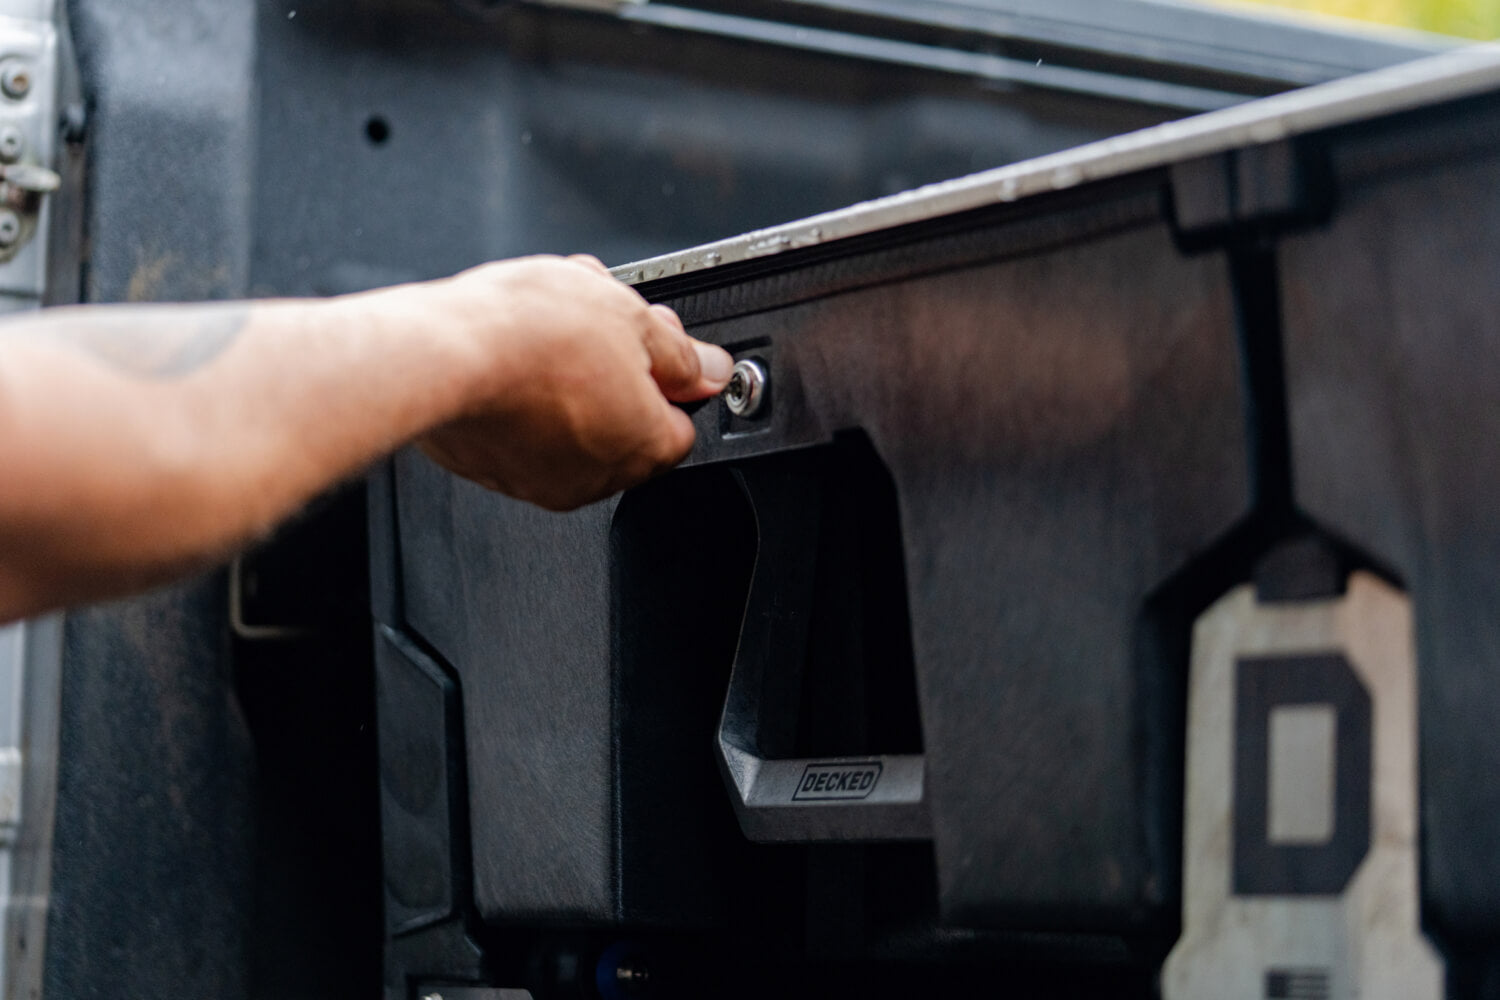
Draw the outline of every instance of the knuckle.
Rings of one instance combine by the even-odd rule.
[[[663,471],[680,463],[690,452],[695,441],[695,436],[690,426],[685,432],[680,430],[675,425],[669,424],[659,432],[656,441],[656,447],[652,456],[654,471]]]
[[[670,461],[674,444],[662,428],[658,428],[632,465],[638,464],[643,467],[642,472],[648,472],[657,468]]]
[[[683,382],[695,382],[700,376],[700,362],[696,351],[689,340],[684,336],[674,338]]]

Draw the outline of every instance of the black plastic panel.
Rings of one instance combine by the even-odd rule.
[[[866,432],[895,483],[907,584],[943,913],[960,924],[1124,929],[1170,919],[1178,868],[1170,831],[1176,761],[1141,736],[1172,712],[1142,681],[1182,666],[1137,659],[1131,641],[1151,593],[1249,513],[1242,402],[1227,269],[1218,257],[1183,257],[1160,218],[1150,183],[1073,212],[1068,238],[1010,240],[1011,256],[905,280],[887,270],[861,290],[857,263],[844,275],[852,290],[693,329],[718,343],[770,343],[779,395],[764,432],[721,434],[717,403],[698,411],[698,464],[773,452],[854,428]],[[543,515],[451,480],[411,458],[398,466],[407,618],[459,667],[467,706],[478,902],[487,917],[611,919],[612,866],[621,862],[610,820],[631,790],[611,783],[611,736],[635,710],[634,693],[612,674],[606,610],[614,594],[645,587],[670,566],[610,562],[603,506],[568,516]],[[733,539],[733,502],[719,502],[704,544],[721,546]],[[696,582],[701,590],[728,587],[734,561],[723,557],[721,574]],[[912,259],[939,260],[954,247],[942,237]]]
[[[255,294],[325,294],[449,272],[489,259],[538,252],[593,252],[611,265],[1048,152],[1176,117],[1183,112],[1133,101],[993,85],[967,76],[805,52],[791,44],[761,44],[519,4],[502,5],[486,20],[461,17],[439,2],[407,15],[345,0],[280,1],[260,4],[261,156],[256,164]]]
[[[148,597],[71,614],[67,622],[57,797],[44,994],[47,998],[194,995],[240,1000],[251,995],[257,903],[255,880],[259,804],[254,749],[233,695],[224,576],[218,575]],[[68,6],[89,106],[83,295],[86,301],[169,301],[242,296],[247,292],[252,228],[254,5],[246,0],[162,0],[126,4],[73,0]]]
[[[607,919],[614,913],[613,742],[608,504],[560,518],[442,474],[421,457],[402,459],[396,500],[401,517],[404,597],[409,625],[457,670],[461,681],[470,773],[469,805],[473,818],[475,895],[482,914],[518,920]],[[483,614],[454,614],[455,607],[484,607]]]
[[[186,988],[226,999],[249,996],[250,942],[255,911],[252,876],[255,845],[253,756],[248,734],[229,693],[229,664],[225,655],[222,577],[212,577],[144,599],[70,614],[66,623],[56,806],[44,997],[152,996]]]
[[[385,912],[387,929],[394,935],[441,920],[453,912],[457,879],[463,874],[453,842],[454,794],[461,791],[449,780],[462,758],[453,753],[458,708],[456,687],[433,661],[392,629],[381,627],[376,634],[375,661],[381,773],[381,825],[385,854]]]
[[[1392,566],[1412,595],[1417,644],[1425,918],[1460,953],[1500,938],[1500,857],[1486,846],[1500,842],[1500,788],[1493,779],[1500,762],[1500,691],[1490,681],[1500,663],[1500,574],[1500,411],[1494,403],[1500,393],[1500,322],[1488,292],[1500,255],[1500,207],[1491,195],[1500,183],[1499,108],[1491,101],[1405,121],[1406,130],[1352,135],[1336,149],[1340,212],[1332,228],[1287,239],[1278,251],[1286,313],[1286,355],[1296,497],[1311,516]]]
[[[831,297],[694,331],[715,341],[769,336],[824,428],[861,427],[868,433],[895,479],[901,510],[930,789],[945,913],[963,923],[1127,924],[1176,880],[1170,844],[1147,842],[1145,810],[1176,808],[1166,801],[1146,805],[1137,797],[1148,769],[1172,764],[1140,757],[1138,735],[1154,708],[1137,700],[1137,675],[1165,665],[1133,662],[1130,637],[1147,595],[1248,512],[1237,364],[1225,269],[1216,258],[1180,258],[1165,227],[1147,224],[1010,260]],[[721,447],[706,432],[704,452]]]

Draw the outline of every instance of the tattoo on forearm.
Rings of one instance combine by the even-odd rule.
[[[34,336],[77,347],[124,374],[151,379],[172,379],[186,376],[206,366],[235,343],[246,323],[250,306],[243,303],[216,303],[194,306],[126,306],[70,311],[68,322],[60,318],[43,328],[24,321],[9,329],[0,326],[0,335]]]

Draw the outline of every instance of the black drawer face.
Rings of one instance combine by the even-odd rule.
[[[1134,991],[1193,997],[1240,950],[1203,929],[1238,906],[1329,907],[1360,937],[1379,868],[1398,901],[1401,947],[1352,952],[1332,936],[1306,961],[1271,944],[1232,974],[1252,991],[1346,990],[1404,962],[1417,996],[1469,996],[1483,982],[1500,928],[1494,797],[1487,775],[1500,761],[1489,683],[1495,598],[1499,324],[1481,289],[1497,263],[1495,98],[1456,91],[1442,109],[1350,119],[1307,135],[1148,162],[1117,172],[1056,159],[996,179],[996,201],[859,231],[845,215],[634,267],[644,293],[677,309],[692,333],[760,366],[765,399],[753,415],[715,400],[692,410],[699,441],[685,466],[621,498],[565,517],[547,516],[451,479],[410,455],[396,462],[393,491],[404,628],[422,638],[461,690],[473,915],[484,926],[565,927],[628,980],[636,966],[610,949],[634,933],[660,956],[690,940],[747,942],[778,969],[826,961],[873,968],[1008,968],[1019,940],[1053,948],[1047,969],[1113,968]]]
[[[720,920],[726,879],[744,876],[744,839],[798,844],[930,841],[931,908],[961,926],[1149,932],[1174,920],[1184,646],[1157,634],[1175,627],[1194,599],[1172,589],[1250,510],[1244,413],[1228,270],[1221,255],[1183,255],[1161,215],[1156,177],[1098,201],[1007,224],[984,219],[971,230],[781,278],[784,302],[713,320],[711,295],[678,303],[697,335],[764,361],[772,393],[758,422],[731,420],[719,401],[696,411],[700,442],[686,468],[610,504],[562,517],[538,514],[403,459],[396,480],[407,622],[451,664],[463,691],[476,906],[488,919]],[[735,770],[737,755],[755,760],[756,780]]]

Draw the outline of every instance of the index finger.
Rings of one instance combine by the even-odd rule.
[[[567,259],[576,263],[582,264],[607,276],[613,277],[608,268],[599,258],[591,254],[571,254]]]
[[[690,402],[717,394],[727,383],[734,365],[731,356],[721,348],[698,341],[688,336],[679,318],[667,307],[659,304],[650,306],[645,345],[651,360],[651,373],[665,397],[676,402]]]

